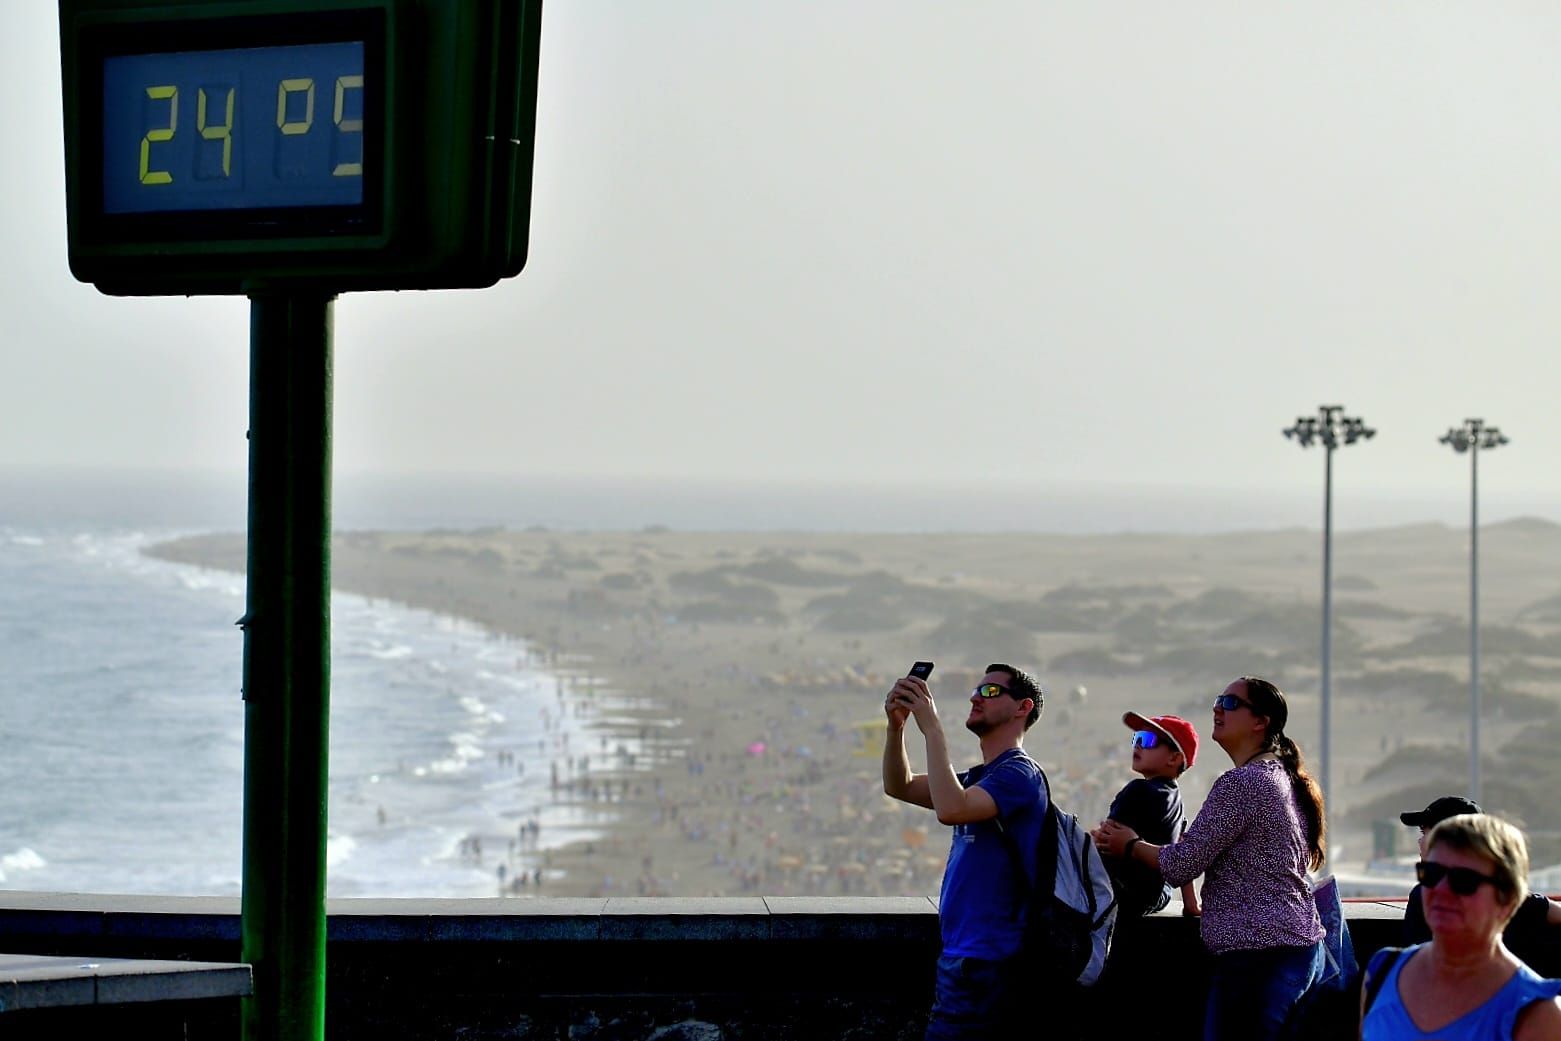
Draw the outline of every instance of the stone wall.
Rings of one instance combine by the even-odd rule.
[[[927,898],[752,898],[726,899],[636,898],[601,900],[340,900],[328,905],[327,1036],[332,1039],[507,1041],[698,1041],[768,1039],[919,1039],[928,1005],[938,941],[935,905]],[[0,952],[237,961],[240,947],[236,900],[0,893]],[[1099,1037],[1113,1015],[1138,1016],[1150,994],[1184,1012],[1155,1018],[1156,1038],[1196,1038],[1206,962],[1193,919],[1162,913],[1121,934],[1114,954],[1116,979],[1087,996]],[[1347,904],[1351,933],[1360,958],[1397,940],[1403,904]],[[190,1037],[237,1037],[236,1009],[203,1011],[191,1021]],[[1057,1009],[1036,1007],[1036,1036],[1061,1036]],[[1540,971],[1561,972],[1554,960]]]

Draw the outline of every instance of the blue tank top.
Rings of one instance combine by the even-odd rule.
[[[1391,968],[1364,1020],[1363,1033],[1365,1041],[1511,1041],[1516,1020],[1523,1009],[1532,1003],[1561,995],[1561,981],[1540,977],[1525,965],[1489,1000],[1446,1026],[1430,1032],[1422,1031],[1415,1025],[1401,1002],[1398,991],[1398,978],[1403,967],[1426,943],[1405,949]]]

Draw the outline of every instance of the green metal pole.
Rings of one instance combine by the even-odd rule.
[[[254,996],[245,1000],[243,1023],[245,1041],[323,1041],[325,1013],[325,852],[328,762],[330,527],[333,296],[321,294],[252,295],[247,584],[243,670],[245,735],[242,921],[242,958],[254,966]]]

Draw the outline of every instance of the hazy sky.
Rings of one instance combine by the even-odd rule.
[[[1460,505],[1468,495],[1467,461],[1435,441],[1449,425],[1483,414],[1515,439],[1482,467],[1482,491],[1561,499],[1558,336],[1561,314],[1561,8],[1551,3],[1017,3],[550,0],[545,9],[530,263],[519,277],[487,291],[347,295],[336,306],[336,464],[339,474],[418,472],[952,482],[1112,482],[1296,489],[1320,486],[1321,457],[1284,442],[1278,431],[1323,401],[1343,403],[1381,430],[1376,440],[1339,456],[1340,493],[1403,491]],[[0,463],[243,470],[247,403],[247,300],[110,298],[74,281],[66,268],[56,5],[48,0],[7,0],[0,16],[0,60],[9,73],[0,270]]]

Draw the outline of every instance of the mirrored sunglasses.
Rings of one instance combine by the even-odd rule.
[[[1255,706],[1251,702],[1232,694],[1222,693],[1216,697],[1213,707],[1225,711],[1233,711],[1238,708],[1244,707],[1255,712]]]
[[[994,698],[1000,695],[1009,693],[1008,688],[1002,685],[993,683],[986,683],[978,685],[973,689],[972,694],[980,697],[986,699]]]
[[[1145,730],[1134,731],[1133,738],[1133,747],[1139,749],[1152,749],[1158,747],[1173,747],[1171,742],[1163,736],[1153,731]]]
[[[1416,878],[1426,888],[1435,888],[1445,877],[1452,892],[1461,896],[1472,896],[1482,883],[1498,884],[1498,880],[1495,876],[1484,874],[1465,867],[1450,867],[1437,862],[1419,861],[1416,865]]]

